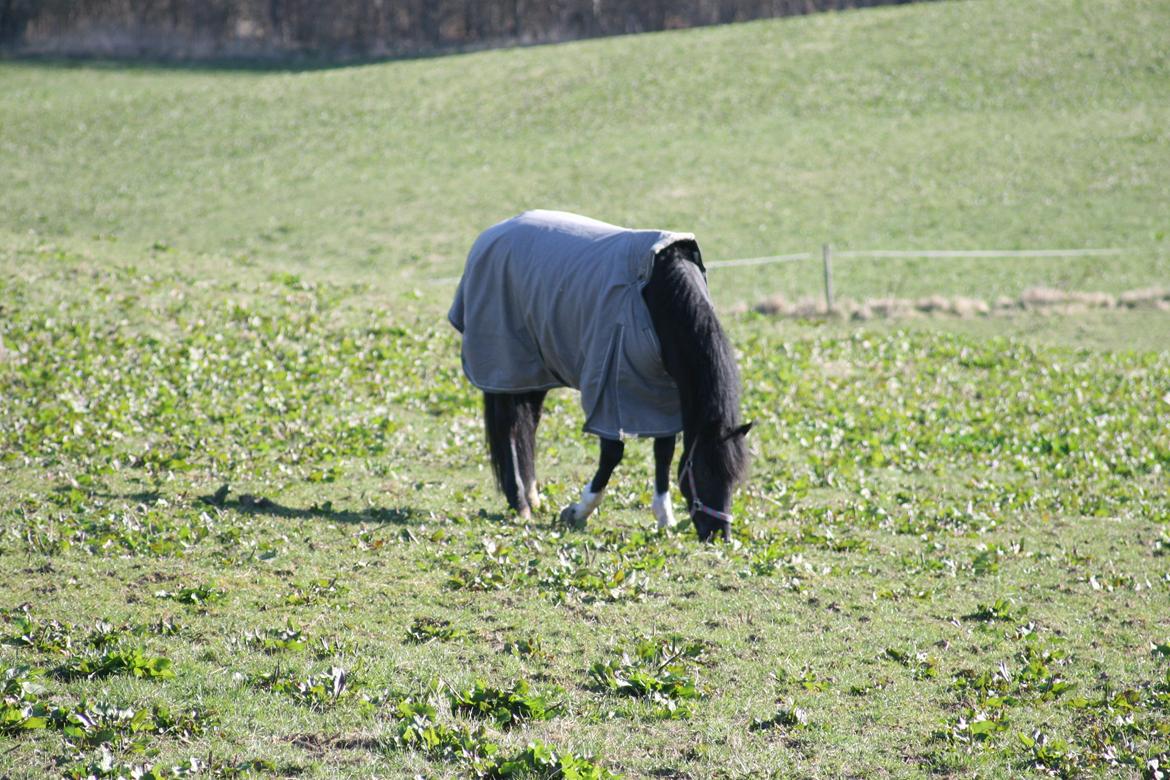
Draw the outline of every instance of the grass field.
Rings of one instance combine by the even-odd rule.
[[[950,3],[806,18],[360,67],[296,72],[0,63],[0,144],[5,196],[0,228],[15,234],[113,240],[132,259],[156,245],[304,271],[390,281],[456,274],[471,235],[528,207],[559,207],[625,224],[673,227],[698,233],[710,258],[748,257],[815,249],[827,241],[843,249],[1128,247],[1136,251],[1119,262],[934,263],[927,274],[913,264],[864,264],[839,282],[843,294],[865,297],[896,283],[907,294],[958,292],[997,294],[1042,281],[1103,285],[1165,277],[1170,266],[1165,204],[1170,201],[1170,102],[1167,98],[1167,5],[1155,2]],[[786,291],[816,289],[815,269],[736,273],[720,284],[728,295],[749,295],[762,284]]]
[[[572,393],[554,394],[539,438],[545,511],[526,524],[508,516],[490,483],[476,394],[459,373],[458,338],[442,317],[466,246],[481,227],[532,205],[575,209],[614,221],[695,230],[711,259],[811,250],[825,240],[843,248],[999,248],[1127,246],[1126,255],[1099,260],[841,262],[841,295],[1014,294],[1033,284],[1110,292],[1168,283],[1167,205],[1170,201],[1170,10],[1163,2],[934,4],[352,68],[274,71],[0,62],[0,778],[173,776],[436,777],[865,777],[1154,776],[1170,763],[1170,317],[1160,310],[866,324],[779,321],[751,313],[724,316],[740,355],[755,460],[732,545],[699,546],[688,528],[651,532],[649,445],[633,444],[600,513],[583,533],[557,527],[556,512],[588,477],[595,455]],[[795,298],[818,289],[817,264],[711,271],[713,295],[723,308],[778,291]]]

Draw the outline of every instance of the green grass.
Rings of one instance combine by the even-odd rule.
[[[1115,291],[1166,283],[1170,148],[1165,3],[967,3],[934,4],[344,69],[287,72],[0,63],[0,776],[124,776],[144,762],[166,774],[309,776],[830,777],[1151,776],[1150,759],[1170,764],[1170,356],[1170,314],[1155,310],[869,324],[780,322],[750,313],[723,317],[741,357],[754,460],[732,545],[700,546],[686,527],[652,532],[649,445],[633,443],[599,514],[582,533],[557,526],[556,515],[590,474],[596,453],[572,393],[553,394],[539,438],[545,509],[527,525],[506,514],[487,472],[477,395],[459,373],[457,336],[442,318],[462,256],[479,228],[531,205],[569,208],[624,223],[694,229],[712,259],[817,248],[1131,247],[1110,260],[839,261],[840,295],[1015,294],[1034,284]],[[817,291],[816,263],[711,272],[717,303]]]
[[[581,534],[557,526],[556,513],[588,475],[595,445],[583,435],[573,395],[555,394],[541,433],[541,472],[549,507],[526,525],[504,515],[485,469],[477,396],[458,373],[456,334],[426,314],[402,314],[371,292],[280,277],[241,279],[97,267],[76,256],[43,257],[6,278],[0,440],[3,456],[1,668],[45,669],[31,701],[8,695],[18,725],[0,737],[6,774],[33,777],[99,761],[103,744],[118,762],[172,766],[209,756],[217,770],[322,776],[464,776],[550,761],[638,776],[1016,775],[1041,762],[1067,774],[1129,772],[1169,749],[1170,503],[1165,471],[1170,464],[1170,365],[1165,354],[1060,349],[920,331],[819,332],[752,317],[730,320],[743,365],[756,461],[731,546],[700,546],[687,527],[652,533],[649,446],[634,445],[599,516]],[[127,712],[100,725],[67,732],[69,712]],[[152,712],[188,713],[177,727]]]

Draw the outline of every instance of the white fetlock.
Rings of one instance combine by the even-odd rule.
[[[599,505],[604,494],[604,489],[595,493],[590,488],[590,483],[587,483],[582,490],[580,501],[565,508],[562,513],[562,520],[577,526],[583,526],[588,517],[594,512]]]
[[[669,492],[655,493],[652,502],[652,508],[659,529],[663,529],[673,527],[676,523],[673,513]]]
[[[526,498],[529,505],[533,511],[538,511],[541,507],[542,501],[535,483],[528,487]]]

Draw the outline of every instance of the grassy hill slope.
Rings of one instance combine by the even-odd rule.
[[[5,199],[0,228],[18,236],[114,236],[129,257],[157,243],[196,253],[250,257],[267,265],[383,278],[389,271],[428,276],[456,273],[473,234],[492,222],[532,206],[566,208],[621,223],[694,229],[712,259],[808,250],[827,240],[845,248],[1135,246],[1137,255],[1097,270],[1099,261],[1081,261],[1075,282],[1096,283],[1127,273],[1135,283],[1166,272],[1166,204],[1170,202],[1170,66],[1164,43],[1170,30],[1170,8],[1162,2],[991,2],[941,3],[330,70],[295,72],[0,63],[0,146]],[[996,261],[987,275],[971,264],[902,273],[909,286],[970,288],[973,279],[1008,292],[1029,280],[1002,277],[1006,263]],[[728,284],[744,293],[768,281],[782,288],[810,286],[814,277],[772,270],[738,273]],[[888,286],[889,267],[874,270],[861,287]],[[1058,261],[1041,267],[1041,278],[1068,266]]]

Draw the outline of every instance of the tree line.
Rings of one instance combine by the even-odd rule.
[[[489,46],[555,42],[592,37],[717,24],[854,7],[900,3],[908,0],[330,0],[21,0],[0,0],[0,45],[9,51],[65,55],[147,56],[192,59],[295,56],[355,58],[407,55]]]

